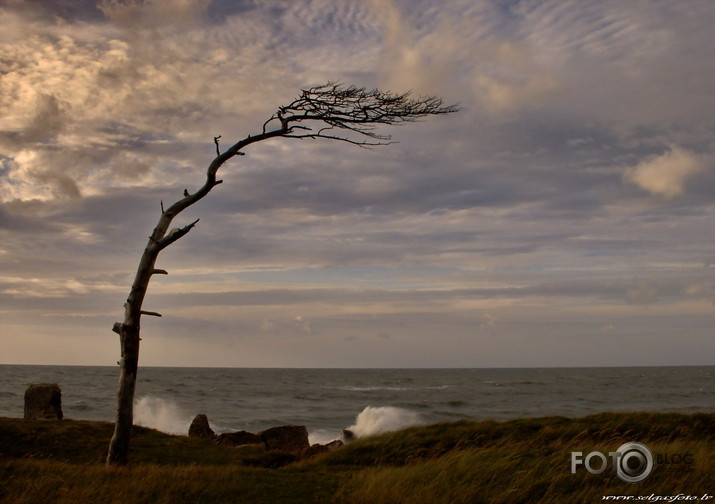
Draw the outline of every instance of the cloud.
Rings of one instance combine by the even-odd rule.
[[[690,281],[686,284],[683,290],[684,294],[690,297],[705,299],[709,299],[715,302],[715,280],[700,279]]]
[[[705,170],[705,163],[693,153],[676,146],[671,146],[669,150],[661,155],[648,158],[634,166],[627,169],[624,175],[624,180],[637,186],[653,194],[669,199],[680,196],[684,193],[687,180]]]
[[[658,289],[653,279],[638,279],[633,281],[633,285],[626,290],[626,299],[628,303],[632,304],[649,305],[656,301],[658,297]]]
[[[64,111],[59,101],[55,96],[41,93],[37,96],[36,105],[36,110],[32,118],[25,129],[24,129],[20,138],[20,142],[46,142],[54,140],[63,128],[64,122]]]
[[[539,68],[536,58],[527,49],[523,44],[512,42],[503,42],[491,48],[488,67],[485,65],[476,72],[474,84],[477,101],[488,111],[498,113],[507,112],[524,107],[537,107],[543,104],[545,100],[558,93],[560,86],[557,80],[545,70]]]
[[[75,200],[81,198],[81,192],[79,186],[71,176],[48,167],[50,157],[45,152],[36,150],[23,150],[16,153],[14,159],[4,162],[8,177],[0,186],[0,198],[5,201],[16,200]]]
[[[415,78],[422,79],[429,78],[435,74],[427,71],[424,54],[416,47],[416,37],[407,23],[403,21],[402,13],[392,0],[381,1],[375,0],[370,2],[384,28],[384,42],[383,49],[385,53],[383,61],[383,71],[385,75],[386,88],[391,89],[408,89],[416,86],[421,87]],[[409,87],[405,88],[406,83]]]
[[[440,9],[428,4],[422,5],[419,10],[410,11],[392,0],[373,0],[369,3],[382,29],[380,72],[381,80],[380,86],[395,91],[413,90],[417,93],[427,95],[450,89],[450,77],[454,75],[454,67],[464,49],[464,40],[460,37],[466,32],[460,24],[456,15],[448,9]]]
[[[0,153],[12,163],[7,177],[0,181],[0,192],[5,200],[61,197],[57,181],[72,182],[81,193],[95,193],[120,181],[130,185],[165,184],[161,168],[189,161],[185,155],[176,155],[169,142],[180,142],[185,148],[202,139],[210,146],[211,133],[252,120],[256,129],[278,104],[263,97],[286,85],[275,77],[283,72],[281,64],[267,56],[269,44],[256,29],[245,30],[251,20],[232,19],[208,33],[198,13],[204,11],[208,2],[108,2],[101,5],[109,16],[100,32],[94,25],[79,23],[64,31],[48,18],[25,24],[29,35],[0,45],[3,124],[0,134]],[[40,165],[43,176],[27,185],[27,174],[36,174]],[[283,96],[287,101],[299,86],[291,87]],[[191,26],[180,25],[179,20],[191,21]],[[243,112],[237,121],[235,111]],[[135,168],[150,166],[150,171]]]
[[[293,322],[294,328],[298,331],[305,334],[310,334],[312,331],[310,321],[306,320],[300,315],[294,317]]]
[[[184,29],[193,24],[200,23],[206,14],[212,1],[208,0],[99,0],[98,7],[108,19],[131,30],[154,29],[159,25],[163,28],[170,27],[174,29]]]
[[[147,308],[164,313],[165,319],[147,321],[147,339],[187,336],[179,353],[148,355],[149,361],[167,365],[190,361],[196,330],[215,342],[202,362],[235,365],[228,349],[237,333],[251,353],[241,365],[370,363],[375,334],[386,334],[384,362],[402,365],[432,364],[426,349],[438,351],[441,363],[491,364],[487,355],[502,356],[498,362],[538,364],[534,353],[551,353],[556,340],[590,356],[586,333],[615,326],[625,345],[644,331],[646,317],[660,316],[664,342],[680,321],[693,319],[687,347],[703,356],[702,334],[711,335],[712,288],[696,271],[713,255],[712,233],[702,232],[713,219],[713,142],[715,56],[710,39],[715,10],[709,3],[665,3],[656,9],[637,2],[522,2],[403,0],[167,1],[17,0],[0,4],[0,288],[3,310],[0,332],[31,335],[106,334],[120,312],[140,254],[161,207],[199,187],[215,151],[213,136],[222,135],[222,146],[260,130],[263,121],[304,87],[330,80],[438,95],[462,105],[459,113],[388,131],[398,143],[370,151],[327,142],[277,140],[256,144],[220,170],[224,183],[176,219],[176,227],[201,218],[190,234],[161,254],[158,266],[170,273],[152,281]],[[311,345],[295,355],[277,340]],[[339,342],[353,336],[354,352]],[[658,198],[633,198],[641,190]]]
[[[486,109],[496,112],[503,112],[526,106],[531,107],[540,105],[545,98],[555,93],[558,89],[558,84],[554,79],[544,75],[529,76],[527,80],[511,82],[484,75],[478,75],[475,80],[475,86],[479,101],[483,103]]]

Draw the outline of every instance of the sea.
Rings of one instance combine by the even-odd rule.
[[[579,417],[597,413],[639,411],[691,413],[715,411],[715,366],[685,367],[462,369],[279,369],[140,367],[135,394],[135,423],[169,433],[186,435],[192,420],[197,413],[207,414],[211,426],[217,433],[243,430],[254,432],[281,425],[305,425],[312,442],[326,442],[340,438],[344,428],[361,437],[415,425],[465,419],[498,421],[518,418],[552,416]],[[34,383],[57,383],[62,391],[62,407],[65,418],[114,421],[119,367],[0,365],[0,417],[23,417],[25,388]]]

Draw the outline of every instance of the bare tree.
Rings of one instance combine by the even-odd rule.
[[[413,98],[409,92],[397,94],[331,82],[302,91],[299,97],[289,104],[281,107],[263,124],[261,133],[241,139],[222,152],[219,143],[220,136],[215,137],[216,156],[208,167],[205,183],[194,194],[185,189],[183,197],[165,209],[162,201],[160,217],[143,252],[131,290],[125,304],[124,321],[115,323],[112,330],[120,336],[121,354],[116,423],[107,458],[108,465],[123,465],[127,463],[133,418],[133,402],[137,375],[140,337],[140,322],[142,315],[162,316],[142,309],[150,280],[156,274],[166,275],[167,271],[154,267],[160,252],[190,232],[199,219],[182,227],[170,228],[173,219],[183,211],[203,198],[223,180],[217,180],[217,172],[222,165],[234,157],[244,155],[243,149],[254,143],[278,137],[304,139],[327,139],[345,142],[363,147],[390,144],[391,136],[378,133],[378,125],[392,125],[415,121],[426,116],[446,114],[457,111],[456,105],[444,105],[442,99],[434,96]]]

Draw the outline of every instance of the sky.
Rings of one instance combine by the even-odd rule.
[[[0,364],[116,365],[120,345],[111,325],[123,319],[123,307],[142,251],[164,205],[201,186],[219,134],[226,145],[261,131],[263,122],[307,87],[332,81],[423,96],[437,95],[461,108],[458,113],[382,130],[395,144],[368,149],[326,140],[274,139],[254,144],[220,169],[222,184],[174,221],[180,226],[201,218],[192,232],[161,253],[157,265],[170,274],[153,278],[143,309],[164,314],[143,318],[140,365],[244,367],[499,367],[713,365],[715,352],[715,3],[708,1],[272,0],[0,0]]]

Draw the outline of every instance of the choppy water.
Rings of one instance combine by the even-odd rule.
[[[463,419],[503,419],[557,415],[576,417],[607,411],[715,412],[715,366],[700,367],[509,369],[291,369],[140,368],[136,391],[135,423],[169,432],[185,434],[195,413],[206,413],[215,431],[242,430],[256,431],[283,424],[307,425],[313,441],[326,441],[338,437],[342,429],[351,428],[359,434],[368,434],[418,423]],[[62,390],[63,411],[66,418],[113,421],[118,373],[118,367],[46,366],[0,365],[0,416],[19,417],[23,415],[24,391],[30,383],[57,382]]]

